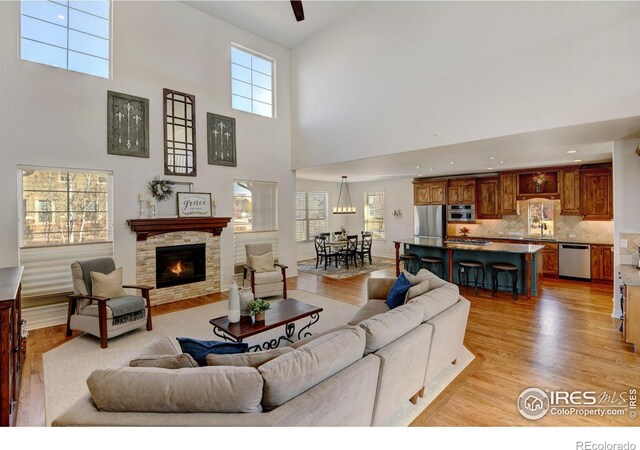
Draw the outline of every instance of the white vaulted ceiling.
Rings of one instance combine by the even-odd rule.
[[[183,1],[183,3],[238,27],[248,31],[287,48],[293,48],[330,25],[368,2],[362,1],[303,1],[305,20],[301,22],[296,21],[289,1]]]

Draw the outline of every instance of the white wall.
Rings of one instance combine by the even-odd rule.
[[[616,267],[620,264],[620,233],[640,233],[640,208],[638,208],[638,200],[640,196],[640,183],[639,179],[640,169],[640,156],[635,153],[636,148],[640,145],[640,140],[614,141],[613,160],[614,194],[614,259]],[[619,282],[616,271],[615,275],[613,316],[618,318],[621,314],[619,299]]]
[[[108,80],[19,60],[18,55],[18,3],[0,1],[0,85],[2,89],[2,106],[0,110],[0,209],[0,267],[18,263],[17,165],[21,164],[114,170],[114,221],[115,257],[118,265],[124,266],[126,282],[135,281],[135,235],[127,228],[126,219],[138,217],[137,193],[144,191],[146,182],[163,173],[162,88],[170,88],[196,95],[197,177],[175,177],[174,180],[194,182],[195,191],[211,192],[217,204],[217,216],[232,216],[232,183],[234,178],[274,181],[279,182],[279,207],[280,260],[290,266],[289,275],[295,275],[296,246],[293,239],[295,220],[295,176],[291,170],[290,58],[288,50],[178,2],[113,2],[113,78]],[[230,46],[232,41],[275,58],[277,89],[277,119],[270,119],[234,110],[230,107]],[[106,113],[107,89],[147,98],[150,102],[150,159],[107,155]],[[207,111],[236,117],[238,168],[207,165],[206,115]],[[221,235],[221,266],[223,287],[230,283],[233,269],[233,230],[228,226]]]
[[[640,3],[633,2],[371,2],[306,41],[292,51],[293,135],[293,166],[298,168],[533,131],[631,116],[640,115],[640,91],[637,80],[640,67],[636,44],[640,41]]]
[[[340,182],[333,183],[311,180],[297,179],[296,192],[328,192],[328,205],[329,209],[328,222],[328,232],[339,231],[342,226],[347,226],[347,216],[343,215],[336,215],[332,214],[332,209],[336,204],[338,199],[340,188]],[[315,258],[315,247],[314,242],[302,242],[297,244],[297,261],[313,258]]]

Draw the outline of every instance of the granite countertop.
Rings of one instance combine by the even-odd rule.
[[[552,236],[543,236],[545,237],[536,236],[468,236],[468,238],[475,239],[498,240],[516,240],[538,242],[568,243],[575,244],[604,245],[613,245],[611,241],[594,241],[579,239],[559,239]],[[456,238],[463,236],[454,236]]]
[[[393,241],[403,244],[407,244],[432,248],[453,249],[470,251],[491,252],[526,254],[528,253],[533,254],[544,249],[544,245],[526,244],[517,244],[493,242],[486,245],[475,245],[456,243],[448,243],[438,238],[429,238],[416,237],[398,241]]]
[[[622,284],[634,286],[640,286],[640,270],[636,266],[632,265],[620,265],[616,267],[618,272],[621,276],[621,280]]]

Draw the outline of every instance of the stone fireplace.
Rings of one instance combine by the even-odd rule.
[[[220,234],[230,218],[190,219],[180,218],[164,219],[137,219],[128,221],[131,229],[137,233],[136,254],[136,274],[137,284],[154,286],[150,293],[152,306],[212,294],[220,291]]]

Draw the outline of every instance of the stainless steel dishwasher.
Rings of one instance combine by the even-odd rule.
[[[586,279],[590,279],[591,277],[590,245],[586,244],[560,243],[559,246],[559,276]]]

